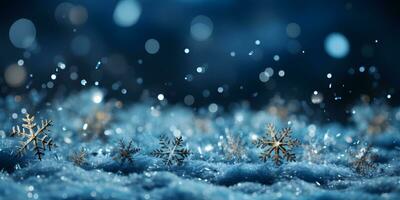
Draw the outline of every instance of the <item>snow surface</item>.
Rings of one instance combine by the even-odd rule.
[[[93,101],[93,96],[103,92],[97,89],[90,89],[42,106],[41,110],[31,111],[41,104],[41,95],[36,93],[25,97],[17,104],[11,96],[0,99],[0,121],[2,125],[0,132],[0,199],[188,199],[192,200],[203,199],[385,199],[400,199],[400,136],[399,132],[400,124],[400,109],[387,108],[390,126],[378,134],[366,134],[368,123],[378,109],[371,106],[355,106],[354,126],[345,127],[335,123],[323,124],[313,124],[305,116],[291,115],[285,121],[263,110],[253,111],[241,105],[231,113],[210,113],[205,109],[194,112],[188,107],[163,105],[157,102],[118,106],[119,102],[115,100],[104,102]],[[37,120],[49,118],[55,122],[49,135],[53,137],[58,147],[51,152],[47,151],[42,161],[38,161],[31,152],[20,158],[15,156],[16,147],[21,138],[10,138],[9,133],[13,125],[21,124],[24,109],[34,113]],[[293,130],[293,137],[302,141],[302,146],[295,148],[298,162],[284,163],[278,167],[270,160],[264,163],[257,158],[260,151],[252,143],[255,137],[264,135],[266,123],[273,123],[280,129],[289,125]],[[193,154],[180,166],[164,166],[161,160],[150,156],[150,152],[159,147],[158,141],[159,135],[175,136],[182,135],[186,146]],[[356,173],[350,162],[356,158],[350,156],[349,150],[357,151],[370,143],[378,158],[375,162],[377,168],[364,175]],[[119,139],[134,141],[141,150],[134,158],[134,163],[120,163],[112,159],[116,155]],[[228,159],[223,147],[226,141],[226,132],[241,139],[246,155]],[[97,111],[104,111],[111,116],[109,122],[101,125],[106,134],[99,136],[93,128],[84,128],[86,120]],[[86,163],[81,166],[75,166],[69,156],[82,148],[88,152]],[[13,113],[19,114],[14,120]]]

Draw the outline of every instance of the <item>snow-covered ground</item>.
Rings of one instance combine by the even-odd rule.
[[[105,100],[103,90],[91,89],[39,106],[41,99],[39,94],[33,94],[15,102],[15,97],[5,97],[0,100],[0,121],[2,125],[0,129],[0,199],[191,199],[390,199],[400,199],[400,109],[362,105],[354,107],[353,114],[354,125],[344,126],[333,122],[328,124],[318,124],[297,113],[284,112],[285,116],[271,113],[269,108],[256,111],[250,110],[246,106],[238,107],[228,114],[214,108],[194,111],[188,107],[164,105],[160,103],[140,103],[125,105],[116,100]],[[21,157],[16,156],[18,143],[27,139],[20,137],[9,137],[13,125],[21,125],[26,112],[36,115],[35,121],[39,123],[41,119],[50,119],[54,122],[48,134],[58,146],[50,151],[46,150],[41,162],[31,149]],[[272,159],[263,162],[258,158],[262,150],[252,143],[265,134],[268,122],[274,124],[278,130],[287,127],[292,127],[292,137],[300,141],[301,145],[292,149],[296,156],[296,162],[283,161],[282,165],[276,166]],[[180,165],[165,166],[162,159],[151,156],[151,152],[160,148],[159,136],[175,137],[182,136],[183,140],[182,148],[190,149],[191,155]],[[132,156],[134,162],[122,162],[114,158],[119,154],[119,140],[133,143],[140,151]],[[371,147],[365,161],[374,166],[357,172],[354,163],[362,158],[368,146]],[[86,152],[83,163],[79,165],[74,164],[72,155],[82,149]],[[285,107],[275,107],[275,111]],[[38,106],[41,110],[33,110]]]

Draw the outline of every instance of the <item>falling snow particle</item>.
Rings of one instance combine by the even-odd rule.
[[[164,99],[164,95],[162,94],[158,94],[157,98],[158,98],[159,101],[163,101]]]
[[[84,86],[87,84],[87,81],[84,79],[81,80],[81,85]]]

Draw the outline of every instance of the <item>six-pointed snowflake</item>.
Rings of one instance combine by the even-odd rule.
[[[286,128],[282,129],[278,134],[275,129],[275,128],[272,124],[268,124],[267,129],[266,136],[257,139],[254,143],[258,148],[262,148],[263,152],[259,156],[261,160],[265,162],[274,152],[273,159],[276,165],[282,164],[283,157],[288,161],[295,161],[296,158],[294,153],[291,153],[293,147],[299,146],[300,142],[298,140],[292,139],[290,135],[291,133],[291,128]]]
[[[78,166],[82,166],[85,162],[86,164],[87,153],[85,149],[83,148],[81,148],[81,150],[77,152],[75,152],[70,156],[70,160],[74,163],[74,165]]]
[[[369,144],[366,148],[362,148],[359,152],[355,153],[356,152],[350,152],[350,154],[355,160],[351,162],[351,166],[352,165],[354,170],[358,173],[364,175],[368,174],[371,170],[375,169],[376,167],[375,163],[373,162],[376,158],[376,155],[372,154],[371,151],[372,146],[370,145]]]
[[[246,151],[244,146],[244,142],[242,141],[240,137],[234,136],[228,131],[226,131],[226,135],[225,137],[226,139],[227,140],[222,143],[222,149],[225,155],[227,160],[240,160],[244,158],[245,158]]]
[[[27,113],[24,119],[23,117],[24,124],[22,124],[22,128],[18,125],[13,127],[11,134],[11,136],[17,136],[21,137],[26,140],[21,142],[20,146],[18,148],[17,155],[20,156],[32,146],[36,156],[41,160],[47,147],[50,152],[51,148],[56,146],[51,138],[46,133],[52,124],[52,120],[42,120],[41,125],[37,125],[34,121],[34,116],[31,116]],[[26,128],[28,131],[27,133]]]
[[[132,139],[127,146],[123,140],[120,140],[119,145],[118,153],[113,159],[118,161],[122,164],[126,162],[124,161],[128,161],[129,163],[133,163],[133,155],[134,155],[140,151],[140,148],[138,148],[132,147]]]
[[[182,136],[176,137],[172,140],[164,136],[161,136],[160,139],[159,144],[162,146],[158,149],[154,150],[151,154],[153,156],[158,158],[162,158],[163,161],[165,165],[170,166],[175,163],[178,165],[182,164],[185,158],[186,158],[190,155],[190,151],[188,149],[184,148],[182,143],[183,141]]]

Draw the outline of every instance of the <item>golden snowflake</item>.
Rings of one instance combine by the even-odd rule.
[[[234,136],[231,133],[227,132],[226,135],[226,142],[225,140],[222,144],[222,149],[228,161],[229,160],[240,160],[245,157],[246,152],[244,146],[243,142],[240,137]]]
[[[370,145],[369,145],[365,148],[361,148],[360,151],[356,152],[349,152],[351,156],[351,157],[356,158],[350,163],[355,171],[360,174],[365,175],[376,168],[376,164],[374,163],[374,159],[375,161],[377,157],[376,155],[371,153],[372,146]]]
[[[41,125],[37,125],[34,121],[34,116],[31,116],[27,113],[24,119],[23,117],[24,124],[22,124],[22,128],[18,125],[12,128],[11,136],[18,136],[27,140],[21,141],[17,153],[18,156],[21,156],[32,146],[34,152],[40,161],[47,147],[50,152],[51,148],[56,146],[53,141],[46,132],[48,132],[49,127],[53,124],[51,120],[42,120]],[[26,128],[28,131],[27,133]]]
[[[291,128],[286,128],[282,129],[278,134],[276,131],[274,125],[268,123],[267,128],[266,136],[259,138],[253,142],[257,148],[263,149],[263,152],[259,155],[260,159],[264,162],[271,157],[274,152],[273,159],[276,165],[282,164],[283,157],[288,161],[295,161],[296,157],[294,153],[291,153],[293,147],[299,146],[300,142],[296,139],[292,139],[290,135],[291,133]]]

